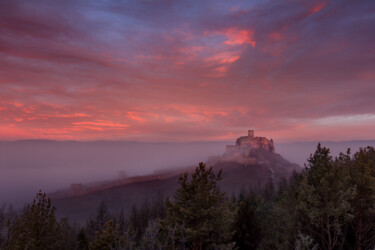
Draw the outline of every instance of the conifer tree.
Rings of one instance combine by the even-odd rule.
[[[107,221],[111,219],[108,209],[106,205],[102,200],[96,210],[96,212],[94,216],[89,218],[86,224],[86,229],[87,237],[91,240],[95,237],[96,233],[100,232]]]
[[[355,249],[359,250],[364,249],[369,249],[373,247],[375,243],[375,150],[371,146],[366,148],[362,148],[354,155],[350,173],[352,185],[356,187],[357,192],[352,204],[355,216],[351,224],[355,240]]]
[[[123,249],[123,237],[120,237],[119,233],[118,232],[118,226],[114,224],[113,220],[108,220],[103,226],[100,232],[96,232],[96,235],[94,241],[90,243],[89,248],[91,250],[108,250]]]
[[[45,193],[39,191],[36,196],[32,205],[27,205],[21,217],[16,219],[10,226],[9,231],[8,249],[69,249],[68,242],[66,238],[66,232],[70,229],[64,228],[68,225],[63,221],[57,221],[54,213],[55,209],[51,204],[50,198],[47,198]]]
[[[313,236],[320,245],[321,248],[330,250],[335,249],[341,249],[344,243],[349,223],[353,218],[353,210],[351,204],[356,192],[355,187],[351,186],[349,182],[349,176],[346,171],[347,167],[350,163],[350,157],[341,153],[340,157],[334,160],[330,154],[330,150],[318,144],[316,151],[308,160],[308,168],[305,169],[305,177],[301,184],[301,191],[299,195],[299,206],[300,210],[311,222]]]
[[[82,227],[77,237],[78,245],[78,249],[83,250],[87,250],[88,248],[88,240],[85,233],[83,228]]]
[[[163,231],[170,241],[168,248],[176,249],[203,249],[224,248],[224,245],[229,242],[231,235],[229,227],[231,224],[233,216],[226,202],[224,193],[220,192],[217,186],[217,181],[221,180],[221,169],[216,176],[211,166],[208,170],[203,162],[198,165],[190,180],[187,173],[180,176],[178,181],[180,186],[175,193],[171,202],[167,197],[166,205],[167,207],[167,214],[165,219],[161,222]]]
[[[257,197],[254,193],[250,193],[240,202],[237,214],[235,217],[234,226],[234,232],[233,239],[235,242],[236,247],[240,250],[243,249],[252,250],[252,249],[256,250],[261,240],[261,229],[260,224],[257,217],[256,211],[259,201],[257,201]]]

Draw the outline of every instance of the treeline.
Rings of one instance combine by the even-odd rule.
[[[54,214],[55,209],[44,193],[39,192],[31,205],[25,207],[22,213],[18,214],[11,209],[0,208],[0,249],[7,249],[299,249],[374,249],[375,243],[375,150],[371,147],[361,149],[352,156],[349,150],[333,159],[328,148],[323,147],[319,144],[314,154],[310,156],[303,171],[293,174],[288,181],[282,180],[276,185],[271,181],[262,188],[243,191],[230,197],[221,192],[217,185],[221,178],[221,172],[215,173],[201,162],[192,175],[184,174],[178,179],[179,187],[172,198],[159,197],[145,202],[139,207],[135,206],[129,211],[122,211],[117,214],[111,214],[104,203],[99,204],[96,212],[83,227],[69,224],[66,219],[57,220]]]

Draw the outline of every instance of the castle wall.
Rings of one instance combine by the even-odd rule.
[[[254,138],[254,130],[248,130],[248,137],[250,138]]]
[[[266,150],[270,152],[275,152],[273,140],[269,140],[265,137],[254,137],[254,131],[252,130],[248,130],[248,136],[244,136],[237,138],[236,143],[235,145],[228,145],[226,149],[226,153],[228,153],[233,154],[234,152],[247,150],[252,149],[262,149]]]
[[[227,145],[226,147],[226,151],[229,152],[237,151],[239,148],[237,145]]]

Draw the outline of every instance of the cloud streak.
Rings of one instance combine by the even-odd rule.
[[[18,0],[0,2],[0,140],[7,140],[31,138],[88,140],[107,139],[158,141],[226,140],[241,134],[249,127],[282,141],[301,140],[330,140],[375,138],[375,132],[362,130],[373,126],[373,119],[361,119],[361,123],[334,117],[372,117],[375,113],[375,46],[375,4],[370,1],[291,1],[230,1],[206,1],[200,2],[172,1],[136,1],[132,2],[108,1],[97,3],[82,1],[49,2],[43,1],[30,2]],[[337,126],[337,132],[332,133],[332,126]]]

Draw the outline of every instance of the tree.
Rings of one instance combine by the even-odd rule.
[[[302,173],[293,172],[288,183],[283,188],[283,190],[278,190],[277,193],[273,200],[260,204],[258,214],[260,214],[261,229],[262,235],[262,241],[257,249],[262,249],[266,250],[271,249],[294,249],[296,240],[298,237],[298,231],[303,228],[308,231],[310,219],[306,218],[306,216],[301,216],[298,210],[298,198],[300,194],[301,184],[304,177]]]
[[[120,237],[117,225],[114,224],[112,220],[108,220],[103,226],[100,232],[96,232],[96,236],[93,242],[90,243],[89,248],[89,249],[96,250],[106,250],[119,249],[123,249],[123,237]]]
[[[0,249],[1,249],[5,246],[6,242],[6,237],[5,233],[6,225],[6,217],[5,208],[6,208],[5,204],[1,207],[0,208]]]
[[[78,245],[78,249],[83,250],[87,250],[88,248],[88,240],[86,236],[83,228],[82,227],[77,237]]]
[[[318,244],[315,244],[314,241],[311,236],[305,236],[299,232],[298,237],[295,243],[295,250],[318,250]]]
[[[305,176],[301,184],[301,190],[299,196],[299,208],[301,212],[310,219],[311,223],[313,236],[320,245],[321,249],[342,249],[345,239],[346,233],[349,223],[353,218],[353,210],[351,204],[356,192],[355,188],[350,185],[348,172],[347,171],[350,164],[350,155],[340,154],[340,157],[333,160],[330,154],[330,150],[318,144],[316,151],[308,160],[308,165],[305,171]]]
[[[261,240],[261,226],[259,222],[257,217],[256,210],[260,203],[255,193],[250,193],[242,200],[240,202],[237,214],[234,221],[234,232],[233,239],[235,242],[235,246],[239,249],[247,249],[249,250],[257,248]]]
[[[357,191],[352,203],[352,208],[353,206],[355,216],[351,224],[355,240],[355,249],[359,250],[362,249],[370,249],[375,243],[375,150],[371,146],[366,148],[362,148],[354,155],[350,173],[352,184],[352,186],[355,186]]]
[[[161,245],[159,241],[159,234],[160,228],[158,219],[152,219],[154,220],[149,220],[148,224],[143,235],[142,242],[142,249],[154,250],[162,248],[161,247]]]
[[[51,204],[50,198],[47,198],[45,193],[39,191],[36,196],[32,205],[27,205],[21,217],[14,220],[9,229],[9,234],[8,249],[69,249],[68,243],[66,240],[66,232],[70,230],[66,228],[67,225],[65,220],[57,221],[54,213],[55,209]]]
[[[167,209],[167,214],[165,219],[161,221],[162,228],[164,232],[165,237],[169,237],[170,248],[187,249],[211,249],[220,247],[223,248],[229,241],[231,234],[229,227],[232,221],[233,215],[229,208],[229,204],[225,199],[225,194],[219,191],[217,185],[217,181],[221,180],[221,169],[216,176],[211,166],[208,170],[203,162],[198,165],[190,180],[187,173],[181,175],[178,182],[180,186],[175,193],[171,202],[167,197],[166,203]]]
[[[111,219],[111,217],[108,211],[106,204],[102,201],[97,208],[96,213],[94,216],[89,218],[86,224],[88,238],[91,240],[95,237],[96,233],[100,232],[102,229],[105,223]]]

